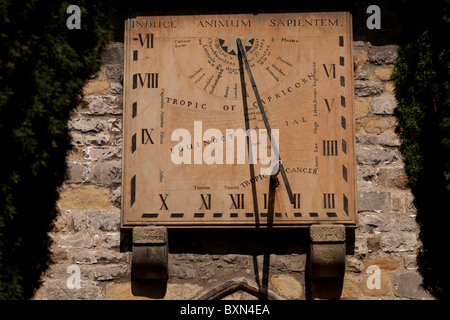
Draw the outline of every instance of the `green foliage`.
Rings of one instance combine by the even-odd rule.
[[[58,198],[57,190],[64,180],[66,172],[65,158],[70,145],[67,123],[70,113],[79,103],[83,85],[102,65],[99,56],[106,43],[112,38],[111,27],[108,17],[112,6],[111,1],[96,1],[80,0],[76,3],[81,9],[81,30],[68,30],[66,20],[71,15],[65,12],[70,3],[50,0],[0,0],[0,139],[2,166],[0,173],[0,299],[29,299],[39,285],[40,276],[48,265],[50,240],[48,235],[57,212],[55,205]]]
[[[399,56],[396,62],[396,70],[393,75],[399,107],[396,114],[399,124],[397,130],[402,142],[400,149],[403,156],[411,190],[415,197],[415,205],[417,209],[417,220],[421,229],[420,238],[423,244],[418,259],[419,270],[424,278],[423,286],[438,298],[448,298],[450,294],[450,276],[446,267],[445,254],[448,241],[446,238],[449,219],[448,215],[450,194],[450,43],[447,38],[450,31],[450,0],[439,0],[432,4],[427,4],[411,1],[404,1],[403,13],[405,18],[403,42],[399,49]]]

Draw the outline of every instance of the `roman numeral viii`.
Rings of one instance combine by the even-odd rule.
[[[133,89],[135,89],[139,86],[142,88],[146,87],[147,88],[158,88],[158,73],[138,73],[133,75]]]

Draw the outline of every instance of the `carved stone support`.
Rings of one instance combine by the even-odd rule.
[[[150,227],[135,227],[133,230],[133,242],[132,265],[132,276],[134,281],[147,280],[162,280],[167,279],[168,271],[168,237],[166,227],[152,226]]]
[[[345,241],[346,239],[345,226],[336,224],[317,224],[310,227],[310,247],[308,267],[308,277],[312,279],[343,278],[345,273],[345,262],[346,246]]]

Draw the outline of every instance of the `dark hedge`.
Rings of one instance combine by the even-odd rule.
[[[110,20],[107,16],[111,10],[111,1],[98,1],[78,0],[74,3],[48,0],[0,0],[0,139],[2,168],[0,172],[0,299],[26,299],[31,297],[38,286],[40,277],[50,261],[49,248],[51,241],[47,234],[52,227],[57,211],[55,205],[58,198],[58,188],[64,180],[66,173],[65,157],[71,146],[67,126],[70,112],[79,104],[83,85],[101,66],[100,55],[105,45],[112,37]],[[70,3],[81,7],[81,29],[68,30],[65,22],[71,14],[65,12]]]
[[[419,270],[423,277],[423,286],[437,298],[449,298],[450,277],[447,265],[447,257],[450,204],[450,43],[449,39],[450,29],[450,0],[439,0],[428,4],[415,1],[404,1],[402,11],[404,21],[399,53],[393,78],[396,90],[396,98],[399,104],[396,114],[399,124],[397,130],[401,140],[400,150],[403,156],[411,190],[415,198],[414,204],[417,209],[416,219],[420,227],[420,239],[423,245],[419,252],[418,261]]]

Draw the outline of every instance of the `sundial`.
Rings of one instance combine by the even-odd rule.
[[[122,228],[148,225],[193,228],[287,228],[305,227],[319,223],[338,223],[349,227],[356,226],[356,181],[353,97],[352,23],[350,14],[345,12],[136,16],[127,20],[125,26],[125,51],[123,137]]]

